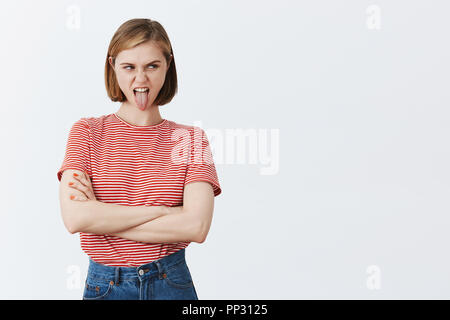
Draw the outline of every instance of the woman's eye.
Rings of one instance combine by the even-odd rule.
[[[128,70],[132,70],[128,68],[133,68],[133,66],[125,66],[124,69]],[[149,67],[155,67],[153,69],[159,68],[158,67],[158,65],[149,65]]]

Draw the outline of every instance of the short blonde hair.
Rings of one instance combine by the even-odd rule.
[[[114,65],[115,59],[120,52],[134,47],[150,40],[155,41],[162,51],[167,63],[171,59],[169,67],[166,74],[165,81],[159,93],[154,102],[157,105],[163,105],[169,103],[177,92],[177,80],[176,67],[171,44],[166,31],[160,23],[154,20],[146,19],[131,19],[122,24],[117,30],[113,36],[110,42],[107,54],[105,66],[105,82],[107,94],[112,101],[116,101],[123,102],[127,100],[126,97],[120,88],[113,68],[109,62],[110,55]]]

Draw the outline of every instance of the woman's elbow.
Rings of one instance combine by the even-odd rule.
[[[66,226],[67,229],[69,233],[73,234],[78,233],[78,232],[77,228],[70,226]]]
[[[194,240],[194,242],[199,243],[204,243],[206,239],[206,236],[202,236],[200,233]]]
[[[78,232],[79,232],[79,227],[77,221],[74,221],[77,219],[75,219],[67,214],[66,215],[63,211],[62,213],[62,217],[64,225],[69,233],[74,234]]]
[[[70,206],[63,207],[62,212],[61,211],[64,224],[69,233],[74,234],[82,231],[85,227],[88,222],[87,219],[88,216],[85,212],[86,208],[81,208],[86,202],[80,203],[78,204],[73,204]]]
[[[204,243],[206,240],[209,230],[210,223],[202,223],[198,229],[197,230],[194,241],[198,243]]]

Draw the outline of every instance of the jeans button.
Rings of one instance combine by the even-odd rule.
[[[143,276],[142,275],[144,274],[144,270],[140,269],[142,270],[139,270],[139,275]]]

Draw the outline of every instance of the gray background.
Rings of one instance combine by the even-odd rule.
[[[448,35],[450,28],[449,1],[333,1],[124,1],[8,1],[0,4],[2,123],[0,130],[2,144],[1,229],[0,299],[80,299],[89,260],[79,247],[79,236],[67,233],[60,216],[56,173],[62,162],[70,126],[81,117],[102,115],[117,111],[120,105],[107,99],[103,77],[108,42],[119,25],[131,18],[153,18],[163,24],[172,42],[179,80],[179,93],[170,104],[160,108],[163,118],[224,133],[240,129],[256,132],[276,130],[280,139],[264,142],[263,135],[258,135],[259,146],[250,141],[233,155],[245,156],[243,163],[234,159],[231,149],[220,149],[211,138],[215,155],[222,151],[232,161],[215,160],[223,193],[215,199],[214,220],[205,244],[190,243],[186,258],[200,299],[447,299],[450,295],[449,220],[449,81],[450,69]],[[261,175],[261,169],[268,166],[261,152],[266,149],[279,161],[275,174]],[[374,15],[371,5],[379,9],[378,29],[370,28]],[[73,5],[79,12],[79,24],[74,16]],[[257,162],[250,161],[250,155],[256,156]],[[226,145],[235,145],[230,137]]]

